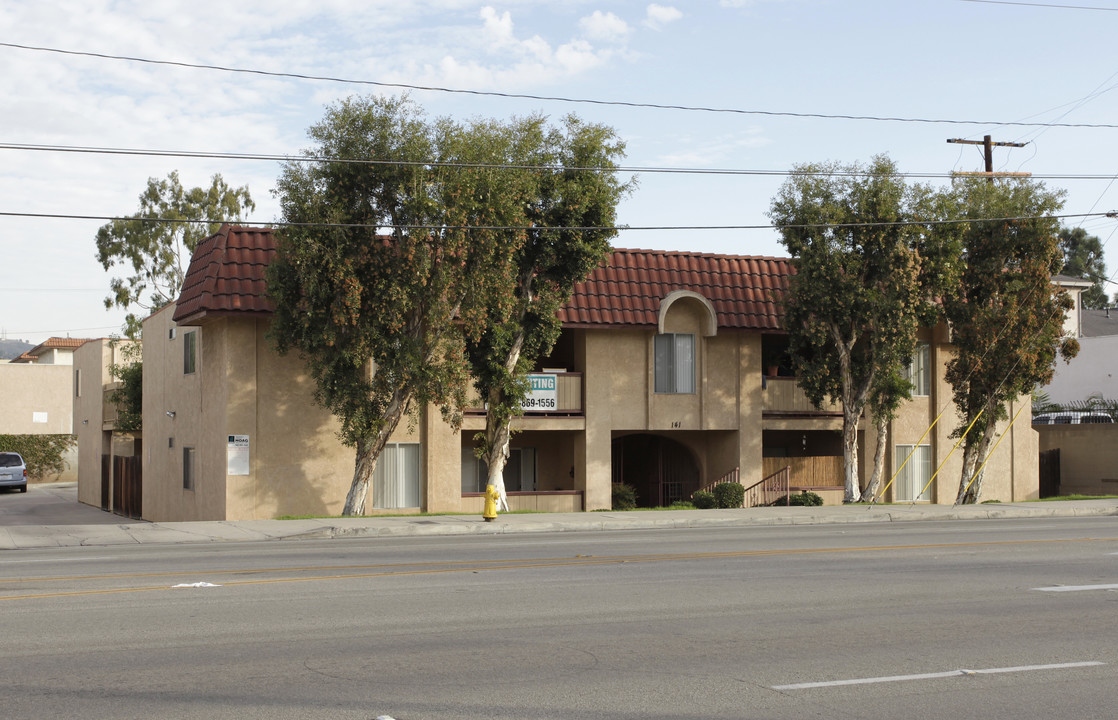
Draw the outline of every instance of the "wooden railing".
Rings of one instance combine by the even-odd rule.
[[[791,474],[791,466],[785,466],[746,489],[744,507],[755,507],[772,505],[782,499],[788,504],[790,503],[790,494],[789,490]]]
[[[740,467],[735,467],[713,482],[707,484],[699,489],[701,491],[711,492],[716,485],[728,482],[740,483]]]
[[[765,382],[765,387],[762,394],[763,398],[762,412],[818,413],[842,413],[842,408],[840,404],[825,402],[822,407],[817,407],[811,403],[796,382],[796,377],[766,377]]]

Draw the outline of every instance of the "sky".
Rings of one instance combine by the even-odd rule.
[[[764,171],[751,173],[637,173],[638,188],[619,206],[617,247],[771,256],[786,255],[766,213],[789,168],[811,162],[865,163],[885,153],[906,173],[931,175],[915,181],[946,185],[949,172],[982,170],[982,147],[945,142],[950,138],[1028,143],[1024,148],[994,148],[995,170],[1038,175],[1049,188],[1066,190],[1064,215],[1081,215],[1118,210],[1118,56],[1113,51],[1118,12],[1116,0],[1035,3],[966,0],[662,0],[658,3],[599,0],[476,2],[469,0],[193,0],[5,0],[0,15],[0,337],[38,343],[50,336],[97,337],[119,334],[125,311],[103,307],[110,281],[127,273],[100,267],[93,238],[106,220],[50,216],[114,217],[135,213],[148,179],[177,170],[185,187],[206,186],[217,172],[232,186],[248,185],[257,206],[248,219],[263,223],[280,217],[273,191],[280,168],[276,161],[58,152],[11,147],[17,145],[291,155],[311,146],[305,129],[322,119],[326,105],[351,95],[400,94],[404,85],[465,91],[409,90],[430,116],[463,120],[544,114],[557,120],[568,114],[612,126],[626,144],[625,167]],[[1064,225],[1082,227],[1105,242],[1108,272],[1118,271],[1118,219],[1066,217]],[[345,82],[234,72],[97,57],[90,54],[340,79]]]

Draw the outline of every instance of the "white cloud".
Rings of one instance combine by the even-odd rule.
[[[499,45],[506,45],[514,41],[514,29],[511,14],[507,11],[500,15],[490,6],[481,8],[480,15],[484,22],[484,30],[493,41]]]
[[[683,15],[679,10],[671,6],[662,6],[654,3],[647,6],[646,17],[644,24],[652,29],[659,30],[669,23],[679,20]]]
[[[608,41],[613,40],[624,40],[630,31],[628,24],[613,13],[596,11],[591,15],[583,18],[578,22],[583,33],[589,38]]]

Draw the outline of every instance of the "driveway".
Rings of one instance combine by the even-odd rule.
[[[127,519],[78,502],[76,482],[47,484],[29,484],[27,493],[0,490],[0,526],[117,524],[123,522],[135,522]]]

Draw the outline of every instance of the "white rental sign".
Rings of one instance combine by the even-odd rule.
[[[250,475],[250,440],[248,435],[229,435],[227,447],[227,475]]]
[[[530,386],[529,392],[523,403],[522,407],[525,412],[553,412],[558,409],[557,394],[557,376],[553,374],[529,374],[528,379]]]

